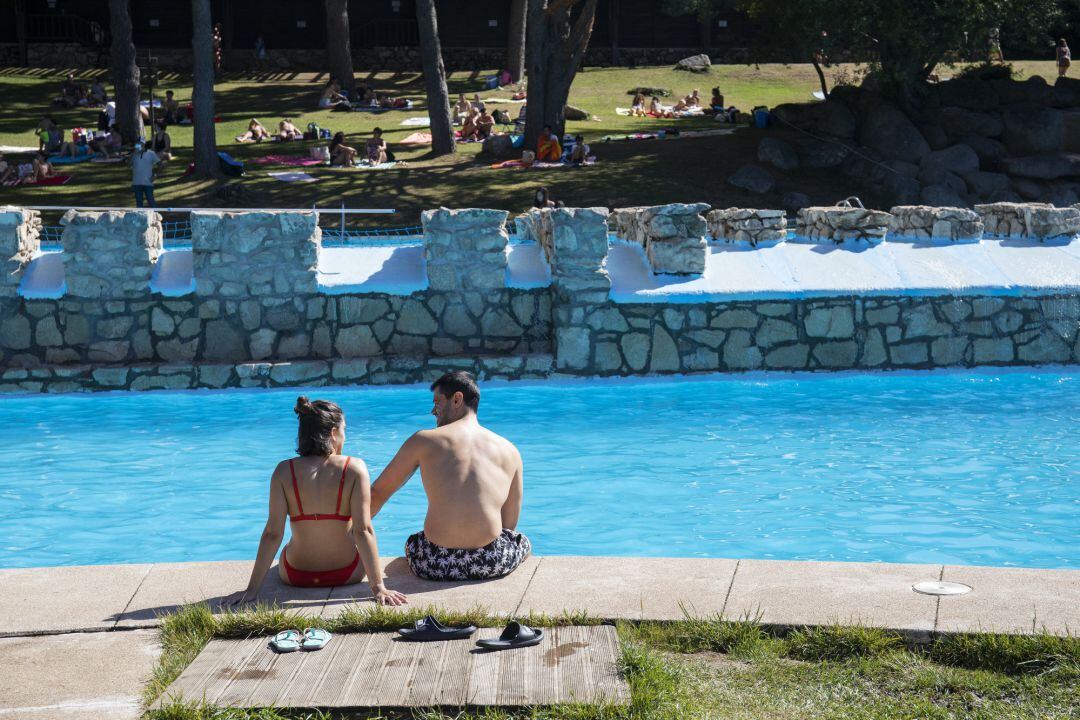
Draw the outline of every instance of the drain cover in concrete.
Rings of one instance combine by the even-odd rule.
[[[546,705],[571,702],[628,704],[630,690],[615,668],[619,644],[613,626],[548,628],[541,645],[499,652],[479,652],[472,640],[500,635],[499,628],[483,628],[470,640],[417,643],[397,641],[392,633],[339,634],[321,651],[278,654],[267,648],[268,637],[212,641],[168,689],[155,707],[175,699],[202,700],[219,707],[338,708],[464,706],[500,705],[505,706]]]
[[[918,593],[929,595],[941,596],[962,595],[970,592],[972,588],[964,584],[944,581],[926,581],[913,584],[913,590]]]

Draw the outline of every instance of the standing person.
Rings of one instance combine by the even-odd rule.
[[[994,27],[990,29],[988,38],[989,44],[988,52],[990,62],[995,62],[1004,63],[1004,59],[1000,39],[1000,27]]]
[[[523,498],[523,466],[520,454],[511,442],[481,425],[477,416],[481,393],[471,373],[460,371],[444,374],[431,385],[436,428],[413,433],[373,484],[371,491],[371,517],[375,517],[392,495],[419,469],[428,505],[423,529],[408,538],[404,550],[411,569],[418,577],[433,580],[491,579],[511,574],[532,553],[530,540],[517,529]]]
[[[268,53],[263,35],[261,33],[257,35],[254,46],[256,63],[256,66],[260,68],[265,68],[268,63]]]
[[[131,158],[132,172],[132,184],[137,208],[143,208],[145,200],[148,207],[156,207],[153,192],[153,184],[156,165],[161,161],[157,154],[147,149],[141,140],[134,144],[134,153]]]
[[[214,69],[216,74],[221,71],[222,57],[222,32],[220,23],[215,23],[212,32],[212,44],[214,56]]]
[[[1056,55],[1059,77],[1065,76],[1071,64],[1071,52],[1065,39],[1061,38],[1058,42],[1056,50]]]

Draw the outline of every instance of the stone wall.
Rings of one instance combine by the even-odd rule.
[[[710,209],[707,204],[669,204],[660,206],[617,209],[611,215],[613,228],[619,237],[642,246],[653,272],[657,274],[697,275],[704,272],[707,243],[705,237],[707,226],[702,214]]]
[[[975,206],[975,210],[981,218],[985,228],[984,233],[990,237],[1033,238],[1043,240],[1075,236],[1080,230],[1080,209],[1075,207],[1065,208],[1058,208],[1048,204],[1002,202]]]
[[[462,367],[505,378],[763,370],[889,369],[1080,362],[1080,296],[859,297],[686,303],[617,303],[610,300],[611,280],[607,272],[609,212],[603,208],[532,210],[518,221],[537,241],[551,268],[551,287],[524,289],[507,287],[507,213],[493,210],[436,210],[423,213],[429,288],[405,296],[376,292],[327,295],[318,286],[320,234],[312,212],[195,212],[192,217],[195,289],[171,298],[150,291],[147,284],[160,247],[160,224],[154,212],[69,213],[64,236],[69,292],[56,299],[27,299],[14,293],[14,284],[0,285],[0,390],[19,391],[210,386],[229,387],[424,381],[445,368]],[[38,217],[34,213],[9,210],[0,215],[0,247],[17,273],[36,246]],[[914,228],[915,210],[902,209],[896,217]]]
[[[21,208],[3,207],[0,211],[0,297],[16,297],[23,272],[33,256],[37,253],[40,247],[40,217],[39,212]]]
[[[722,242],[747,242],[754,246],[784,241],[787,236],[787,220],[785,211],[735,208],[709,211],[707,218],[709,232],[714,240]]]
[[[861,240],[872,242],[878,242],[884,239],[892,220],[890,215],[882,211],[859,208],[831,207],[809,207],[798,210],[796,234],[804,238],[815,241],[839,243]]]
[[[889,235],[920,240],[945,240],[957,242],[977,242],[983,237],[984,226],[979,214],[969,209],[925,206],[896,206],[889,211],[893,217],[889,229]]]

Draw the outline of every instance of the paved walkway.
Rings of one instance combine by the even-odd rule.
[[[1061,635],[1080,628],[1080,571],[989,568],[932,565],[767,561],[757,560],[551,557],[531,558],[510,577],[497,581],[436,583],[415,579],[402,559],[385,559],[388,584],[408,594],[412,605],[464,611],[481,606],[494,615],[581,610],[606,619],[680,620],[683,606],[693,614],[737,619],[749,615],[778,626],[865,623],[898,631],[920,641],[935,632],[990,631],[1021,633],[1043,630]],[[14,672],[0,673],[0,720],[137,719],[139,695],[157,655],[154,628],[157,616],[188,602],[217,600],[245,586],[252,563],[231,562],[69,567],[0,570],[0,653]],[[366,585],[313,590],[282,586],[273,568],[261,597],[307,613],[331,616],[352,602],[370,602]],[[973,588],[967,595],[938,598],[914,593],[911,586],[926,579],[965,583]]]

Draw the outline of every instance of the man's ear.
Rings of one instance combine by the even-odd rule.
[[[453,394],[452,402],[455,406],[459,406],[464,404],[464,399],[462,391],[458,391]]]

